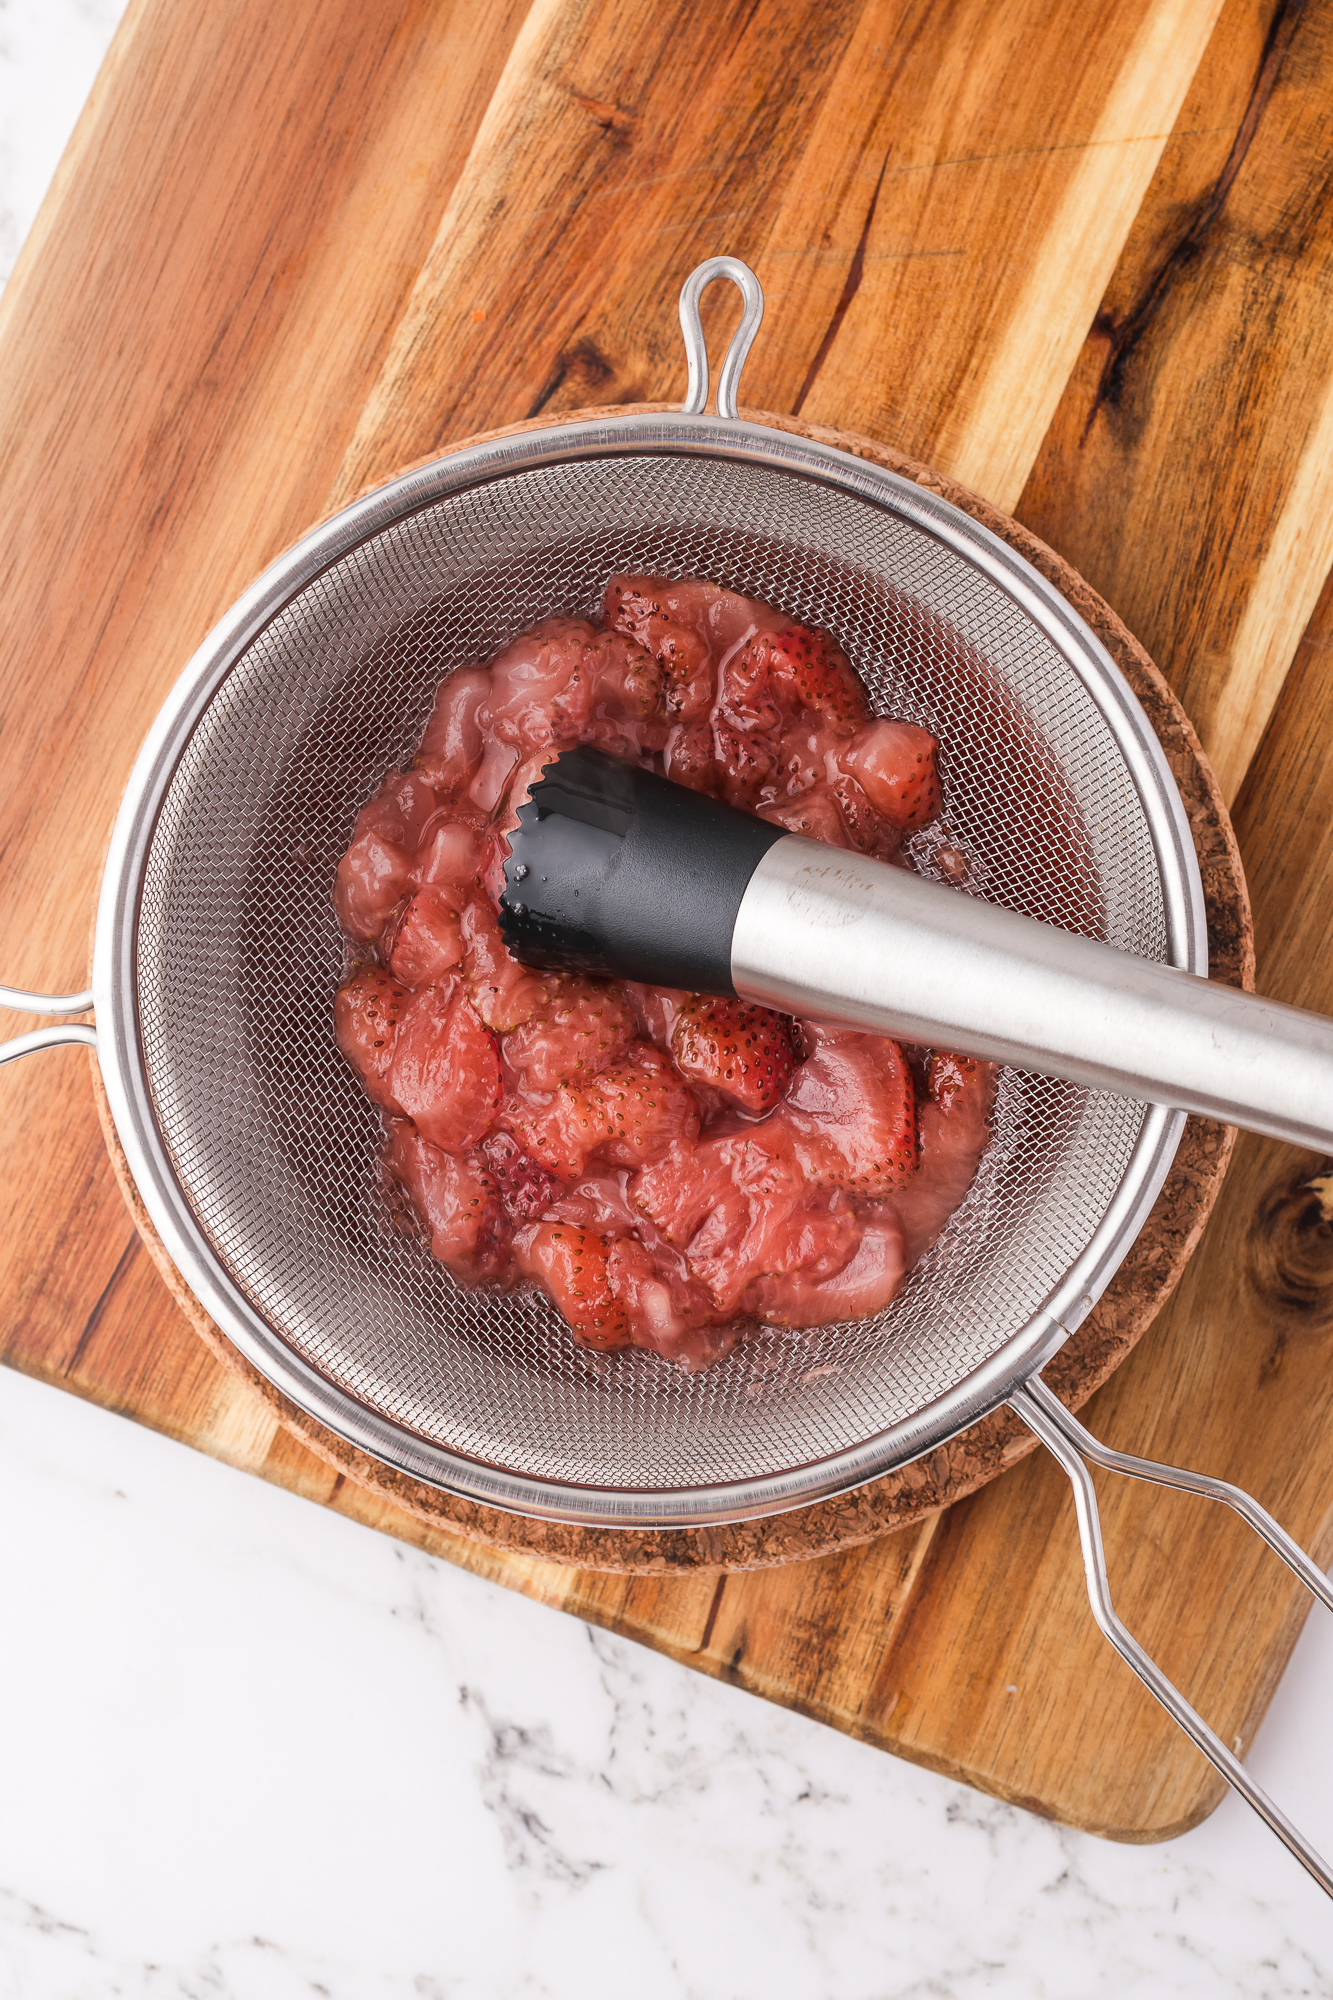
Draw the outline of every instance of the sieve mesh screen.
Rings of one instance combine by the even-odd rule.
[[[620,569],[708,577],[834,632],[863,676],[877,710],[920,722],[940,737],[947,819],[988,898],[1152,959],[1166,957],[1165,907],[1149,826],[1111,729],[1059,650],[995,581],[911,520],[825,484],[738,459],[656,456],[584,459],[507,474],[403,516],[343,557],[296,594],[237,660],[195,727],[157,819],[143,877],[137,937],[137,1008],[145,1073],[160,1133],[190,1210],[234,1282],[280,1339],[347,1395],[419,1437],[512,1474],[629,1492],[728,1484],[805,1467],[860,1444],[934,1400],[990,1357],[1030,1318],[1082,1251],[1119,1187],[1143,1120],[1140,1105],[1052,1080],[1004,1072],[993,1140],[969,1197],[891,1308],[876,1319],[797,1335],[764,1331],[706,1373],[689,1378],[644,1353],[599,1357],[578,1348],[544,1298],[462,1290],[406,1229],[378,1174],[379,1118],[333,1045],[331,1005],[344,960],[330,890],[360,808],[388,771],[410,757],[441,678],[550,614],[595,615],[607,576]]]

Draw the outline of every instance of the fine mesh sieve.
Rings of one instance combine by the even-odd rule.
[[[59,1015],[97,1006],[98,1027],[53,1026],[0,1045],[0,1061],[66,1040],[95,1045],[119,1141],[155,1229],[199,1302],[253,1365],[307,1412],[393,1468],[483,1503],[563,1520],[633,1528],[736,1520],[806,1504],[906,1463],[1005,1400],[1063,1463],[1073,1483],[1093,1611],[1107,1636],[1193,1739],[1331,1894],[1333,1875],[1127,1633],[1112,1610],[1087,1459],[1235,1507],[1330,1608],[1327,1579],[1259,1506],[1233,1486],[1114,1452],[1087,1434],[1036,1373],[1089,1309],[1127,1251],[1171,1163],[1184,1115],[1032,1074],[1003,1073],[990,1144],[965,1202],[890,1308],[872,1320],[799,1334],[763,1330],[693,1377],[641,1352],[599,1356],[580,1349],[542,1296],[462,1290],[429,1255],[379,1174],[379,1119],[332,1042],[332,1000],[344,963],[330,892],[360,808],[388,771],[411,757],[441,678],[551,614],[595,614],[610,573],[635,570],[708,577],[836,634],[881,711],[923,724],[940,738],[949,842],[967,856],[974,894],[1151,961],[1205,971],[1202,895],[1188,825],[1161,750],[1122,676],[1066,602],[1000,540],[917,485],[819,442],[738,420],[736,384],[763,307],[756,279],[735,259],[715,258],[691,275],[681,297],[691,391],[681,414],[628,413],[466,447],[377,491],[300,542],[232,609],[190,664],[149,734],[117,817],[99,900],[92,993],[39,997],[0,987],[0,1003]],[[698,295],[718,275],[735,279],[747,303],[710,418]],[[940,872],[928,833],[913,843],[919,870]]]
[[[1000,1088],[994,1138],[964,1206],[891,1308],[873,1320],[793,1337],[765,1332],[704,1373],[687,1377],[645,1353],[603,1358],[577,1346],[544,1296],[463,1289],[405,1228],[377,1173],[380,1118],[331,1040],[331,1002],[344,962],[330,891],[360,808],[388,769],[409,760],[442,677],[550,614],[593,615],[615,569],[707,576],[836,633],[862,672],[878,710],[924,723],[943,743],[948,819],[992,898],[1155,959],[1166,953],[1165,905],[1153,835],[1106,719],[1056,646],[991,579],[916,523],[798,475],[721,456],[686,460],[655,453],[512,471],[410,512],[340,558],[289,599],[235,662],[194,727],[158,813],[143,869],[134,971],[143,1066],[157,1128],[199,1228],[238,1289],[293,1351],[354,1400],[418,1439],[525,1479],[648,1494],[733,1487],[827,1463],[940,1399],[1039,1313],[1102,1220],[1128,1173],[1145,1112],[1130,1101],[1011,1071]]]

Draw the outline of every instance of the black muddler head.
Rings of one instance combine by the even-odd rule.
[[[499,921],[504,941],[516,958],[539,969],[587,971],[703,993],[732,995],[731,943],[737,912],[756,866],[785,830],[596,750],[582,747],[564,751],[543,771],[518,813],[519,825],[510,835]]]

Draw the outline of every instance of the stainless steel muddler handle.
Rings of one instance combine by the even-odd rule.
[[[759,860],[739,906],[732,941],[732,976],[737,995],[790,1013],[834,1019],[905,1039],[1035,1070],[1138,1099],[1192,1111],[1318,1149],[1333,1145],[1333,1021],[1165,966],[1011,912],[896,868],[831,851],[804,837],[787,835]]]
[[[1314,1148],[1333,1147],[1333,1023],[1015,914],[909,872],[808,840],[595,751],[565,751],[542,773],[513,833],[500,921],[511,950],[530,963],[606,972],[695,991],[733,994],[764,1005],[1023,1067],[1151,1102],[1193,1111]]]

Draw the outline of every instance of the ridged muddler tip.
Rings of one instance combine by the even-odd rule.
[[[586,971],[705,993],[732,995],[731,941],[739,906],[758,862],[783,835],[784,830],[594,749],[583,747],[561,751],[530,789],[509,842],[499,920],[503,939],[516,958],[539,969]]]

